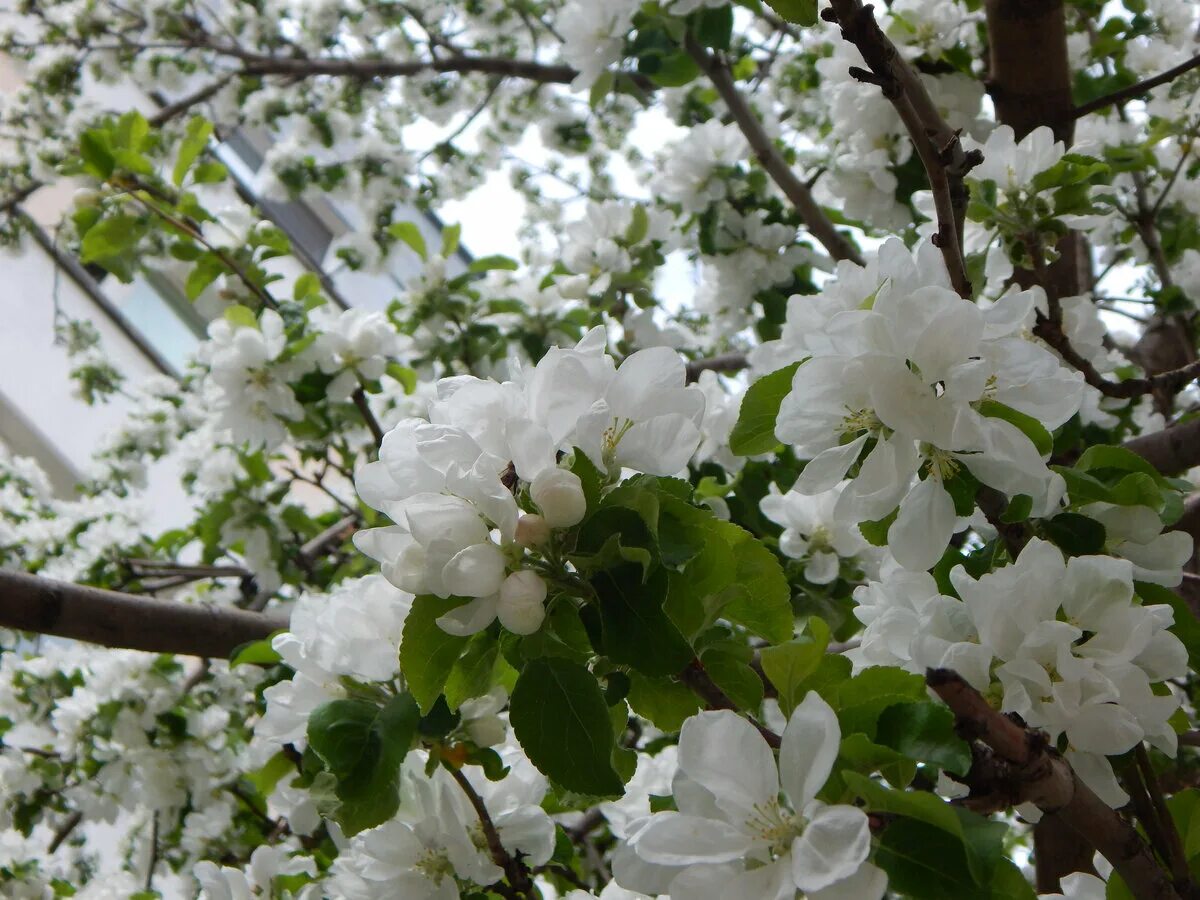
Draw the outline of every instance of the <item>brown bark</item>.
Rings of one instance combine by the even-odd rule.
[[[972,792],[981,791],[989,798],[1004,797],[1009,803],[1032,802],[1047,815],[1047,827],[1061,832],[1053,848],[1053,868],[1045,870],[1046,883],[1052,871],[1067,875],[1065,861],[1081,859],[1080,847],[1064,839],[1072,834],[1108,859],[1138,900],[1178,900],[1179,894],[1135,828],[1080,781],[1069,764],[1052,748],[1043,733],[1030,730],[992,708],[980,694],[951,669],[929,669],[925,677],[928,685],[956,715],[958,732],[987,746],[1002,765],[992,761],[985,769],[990,776],[1002,771],[1004,784],[971,784]],[[1043,872],[1039,870],[1039,889],[1043,882]],[[1051,849],[1043,837],[1042,849]]]
[[[227,658],[238,645],[265,638],[287,627],[287,620],[238,609],[155,599],[58,581],[17,572],[0,572],[0,627],[79,640],[108,647],[204,657]]]
[[[986,0],[986,17],[989,42],[989,89],[999,121],[1012,127],[1018,141],[1040,125],[1049,125],[1058,140],[1070,145],[1073,139],[1074,113],[1064,11],[1061,0]]]

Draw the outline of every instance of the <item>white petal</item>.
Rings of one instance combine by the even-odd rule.
[[[497,596],[478,598],[452,610],[437,619],[436,624],[444,631],[455,636],[469,636],[485,628],[495,619],[498,600]]]
[[[819,890],[854,875],[868,856],[870,849],[870,834],[868,818],[862,810],[847,805],[821,806],[810,819],[802,835],[792,843],[793,878],[797,887],[806,892]]]
[[[728,824],[716,820],[699,818],[672,812],[657,813],[632,841],[636,853],[642,859],[653,864],[683,866],[696,864],[725,862],[741,859],[753,847],[750,836]]]
[[[917,571],[929,570],[941,558],[953,534],[955,515],[953,501],[937,478],[931,476],[917,484],[901,502],[898,515],[888,531],[888,546],[896,560],[906,569]]]
[[[843,479],[851,465],[856,461],[869,436],[865,433],[848,444],[830,448],[820,453],[807,464],[795,483],[793,488],[797,493],[809,495],[818,494],[833,488]]]
[[[497,593],[504,578],[505,562],[503,554],[495,544],[488,542],[475,544],[460,551],[446,564],[442,574],[446,588],[451,594],[470,597],[484,597]]]
[[[685,415],[678,413],[668,413],[634,424],[621,438],[617,445],[616,460],[621,464],[645,473],[667,476],[674,475],[686,466],[700,442],[701,434],[695,423]]]
[[[742,717],[730,710],[699,712],[684,723],[679,741],[679,765],[684,774],[708,790],[729,821],[740,825],[753,816],[756,806],[766,805],[776,800],[779,788],[777,769],[773,753],[760,733]]]
[[[881,869],[869,863],[863,863],[856,873],[845,879],[836,882],[821,890],[806,892],[806,900],[881,900],[887,889],[887,874]]]
[[[784,790],[795,809],[799,810],[812,800],[828,778],[837,755],[841,737],[839,721],[830,705],[814,691],[809,691],[802,703],[795,708],[784,731],[780,752],[780,775]]]

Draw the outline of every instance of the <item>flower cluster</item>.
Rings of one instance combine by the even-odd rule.
[[[928,276],[940,270],[922,265],[923,250],[911,257],[897,241],[883,247],[876,262],[866,268],[841,263],[837,283],[808,309],[798,297],[789,307],[789,330],[774,352],[804,359],[781,406],[775,433],[808,462],[794,489],[807,495],[827,491],[856,469],[837,501],[836,517],[851,524],[882,519],[899,509],[888,531],[888,549],[906,569],[927,569],[937,562],[956,528],[956,505],[949,486],[963,472],[1011,497],[1023,494],[1033,498],[1036,514],[1055,509],[1064,491],[1061,479],[1044,464],[1049,448],[1039,448],[1019,425],[1023,416],[1055,429],[1076,413],[1081,402],[1082,378],[1061,365],[1053,354],[1024,336],[1022,327],[1036,301],[1036,291],[1009,292],[985,310]]]
[[[1052,544],[1034,538],[1011,565],[974,579],[960,566],[949,575],[960,599],[940,593],[931,575],[900,571],[857,589],[855,614],[865,626],[861,647],[850,654],[857,666],[896,665],[922,674],[929,667],[953,668],[978,690],[996,696],[1002,710],[1018,714],[1033,727],[1043,729],[1055,740],[1065,737],[1068,758],[1079,773],[1103,798],[1116,807],[1128,799],[1114,778],[1106,757],[1126,752],[1144,740],[1173,756],[1177,746],[1176,732],[1168,721],[1180,702],[1162,683],[1187,671],[1187,654],[1181,642],[1169,629],[1174,619],[1170,605],[1140,605],[1134,596],[1133,567],[1128,561],[1105,556],[1064,557]]]
[[[685,386],[684,364],[673,350],[652,347],[629,356],[619,368],[604,351],[605,332],[596,328],[573,349],[553,349],[518,381],[499,383],[465,376],[443,379],[427,420],[405,419],[384,437],[379,461],[360,468],[356,485],[364,501],[388,515],[395,524],[358,533],[356,544],[365,553],[380,562],[386,578],[411,593],[473,599],[445,614],[438,623],[453,634],[472,634],[497,618],[515,633],[530,634],[541,625],[547,586],[538,574],[522,566],[524,548],[544,544],[553,530],[578,525],[587,509],[580,477],[559,465],[559,457],[577,447],[602,471],[616,477],[624,468],[665,476],[683,470],[699,443],[705,396],[696,388]]]

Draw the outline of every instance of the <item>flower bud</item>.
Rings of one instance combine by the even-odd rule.
[[[447,590],[453,595],[469,597],[485,597],[494,594],[501,585],[505,568],[505,557],[496,545],[489,542],[471,545],[458,553],[445,565],[442,575]]]
[[[550,528],[543,517],[537,514],[524,514],[518,520],[515,532],[515,540],[518,545],[529,548],[539,546],[546,543],[550,536]]]
[[[581,522],[586,512],[586,499],[580,479],[573,473],[563,469],[555,468],[546,471],[536,477],[530,488],[530,496],[540,509],[546,524],[553,528],[569,527]]]
[[[522,570],[509,575],[500,587],[497,611],[497,616],[502,625],[512,633],[520,635],[532,634],[539,629],[545,617],[545,599],[547,595],[547,587],[542,578],[532,571]]]
[[[465,726],[467,734],[474,743],[480,747],[490,747],[498,745],[505,741],[507,734],[506,725],[500,717],[495,715],[490,715],[468,721]]]

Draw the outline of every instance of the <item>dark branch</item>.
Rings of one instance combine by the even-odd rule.
[[[835,260],[846,259],[862,265],[862,257],[848,239],[839,233],[831,220],[816,202],[810,190],[791,168],[735,84],[728,65],[724,58],[708,53],[689,36],[686,46],[689,53],[710,79],[742,132],[760,164],[796,209],[811,234]]]
[[[962,148],[958,133],[945,122],[914,69],[906,63],[894,45],[878,26],[871,5],[864,5],[858,0],[832,0],[832,6],[821,13],[824,19],[840,24],[843,37],[858,48],[871,71],[852,66],[849,73],[859,80],[879,85],[898,113],[908,132],[928,177],[934,200],[938,224],[933,243],[940,249],[953,287],[962,297],[970,299],[972,292],[961,247],[968,193],[964,180],[965,174],[983,158],[977,151],[969,153]]]
[[[1130,86],[1103,96],[1074,108],[1073,115],[1078,118],[1113,105],[1118,105],[1147,93],[1154,88],[1170,82],[1200,65],[1200,54],[1171,69]]]
[[[980,694],[951,669],[928,669],[926,683],[956,715],[959,732],[983,742],[998,759],[987,757],[989,774],[1004,771],[1004,788],[999,791],[988,785],[994,796],[1002,796],[1010,803],[1031,802],[1085,839],[1112,864],[1136,897],[1158,900],[1178,900],[1180,896],[1135,828],[1080,781],[1069,764],[1054,750],[1043,733],[1029,729],[992,708]],[[973,792],[981,786],[974,783]]]
[[[240,645],[264,638],[288,626],[285,620],[231,608],[153,599],[53,580],[16,572],[0,572],[0,627],[57,636],[111,647],[205,657],[227,657]]]
[[[739,371],[747,367],[748,361],[744,353],[729,353],[707,358],[689,361],[686,365],[686,374],[688,384],[697,381],[703,371],[711,371],[725,373],[731,373]]]

